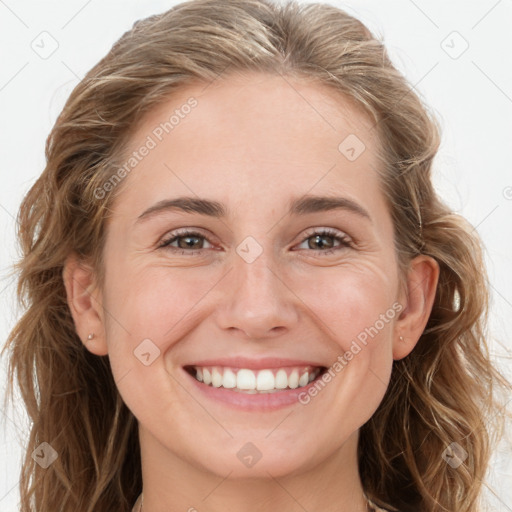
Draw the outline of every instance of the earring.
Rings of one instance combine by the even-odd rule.
[[[94,337],[94,333],[90,333],[87,337],[88,342],[89,341],[93,339]]]
[[[400,335],[399,338],[399,339],[402,343],[404,340],[403,336]]]

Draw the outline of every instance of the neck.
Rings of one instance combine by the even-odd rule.
[[[265,512],[270,509],[277,509],[283,512],[302,510],[322,510],[326,512],[367,512],[367,506],[359,476],[357,460],[357,432],[350,437],[334,455],[313,466],[293,473],[280,475],[277,467],[263,467],[264,459],[258,462],[260,472],[254,477],[232,477],[233,472],[216,473],[203,466],[190,463],[164,447],[141,426],[140,436],[144,493],[144,512],[198,511],[207,508],[209,512],[223,512],[227,510],[237,510],[241,512]],[[133,510],[139,512],[140,498]]]

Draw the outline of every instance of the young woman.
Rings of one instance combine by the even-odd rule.
[[[11,379],[16,379],[33,423],[20,485],[22,512],[88,511],[328,511],[477,512],[498,411],[493,387],[507,384],[490,362],[484,336],[487,290],[479,242],[474,230],[440,201],[431,183],[431,165],[439,144],[438,126],[402,75],[393,67],[382,44],[358,20],[329,5],[274,4],[265,0],[194,0],[136,23],[72,92],[48,139],[46,168],[25,198],[19,214],[21,249],[19,292],[27,310],[9,337]]]

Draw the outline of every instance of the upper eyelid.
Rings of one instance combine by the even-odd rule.
[[[324,233],[324,232],[330,236],[337,236],[341,238],[345,237],[352,239],[350,235],[344,231],[337,228],[319,226],[321,227],[317,227],[307,228],[305,229],[303,237],[307,237],[316,234]]]

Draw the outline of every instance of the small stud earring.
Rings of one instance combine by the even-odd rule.
[[[90,333],[87,337],[87,340],[92,340],[94,337],[94,333]]]
[[[404,340],[403,336],[399,336],[399,340],[403,342]]]

